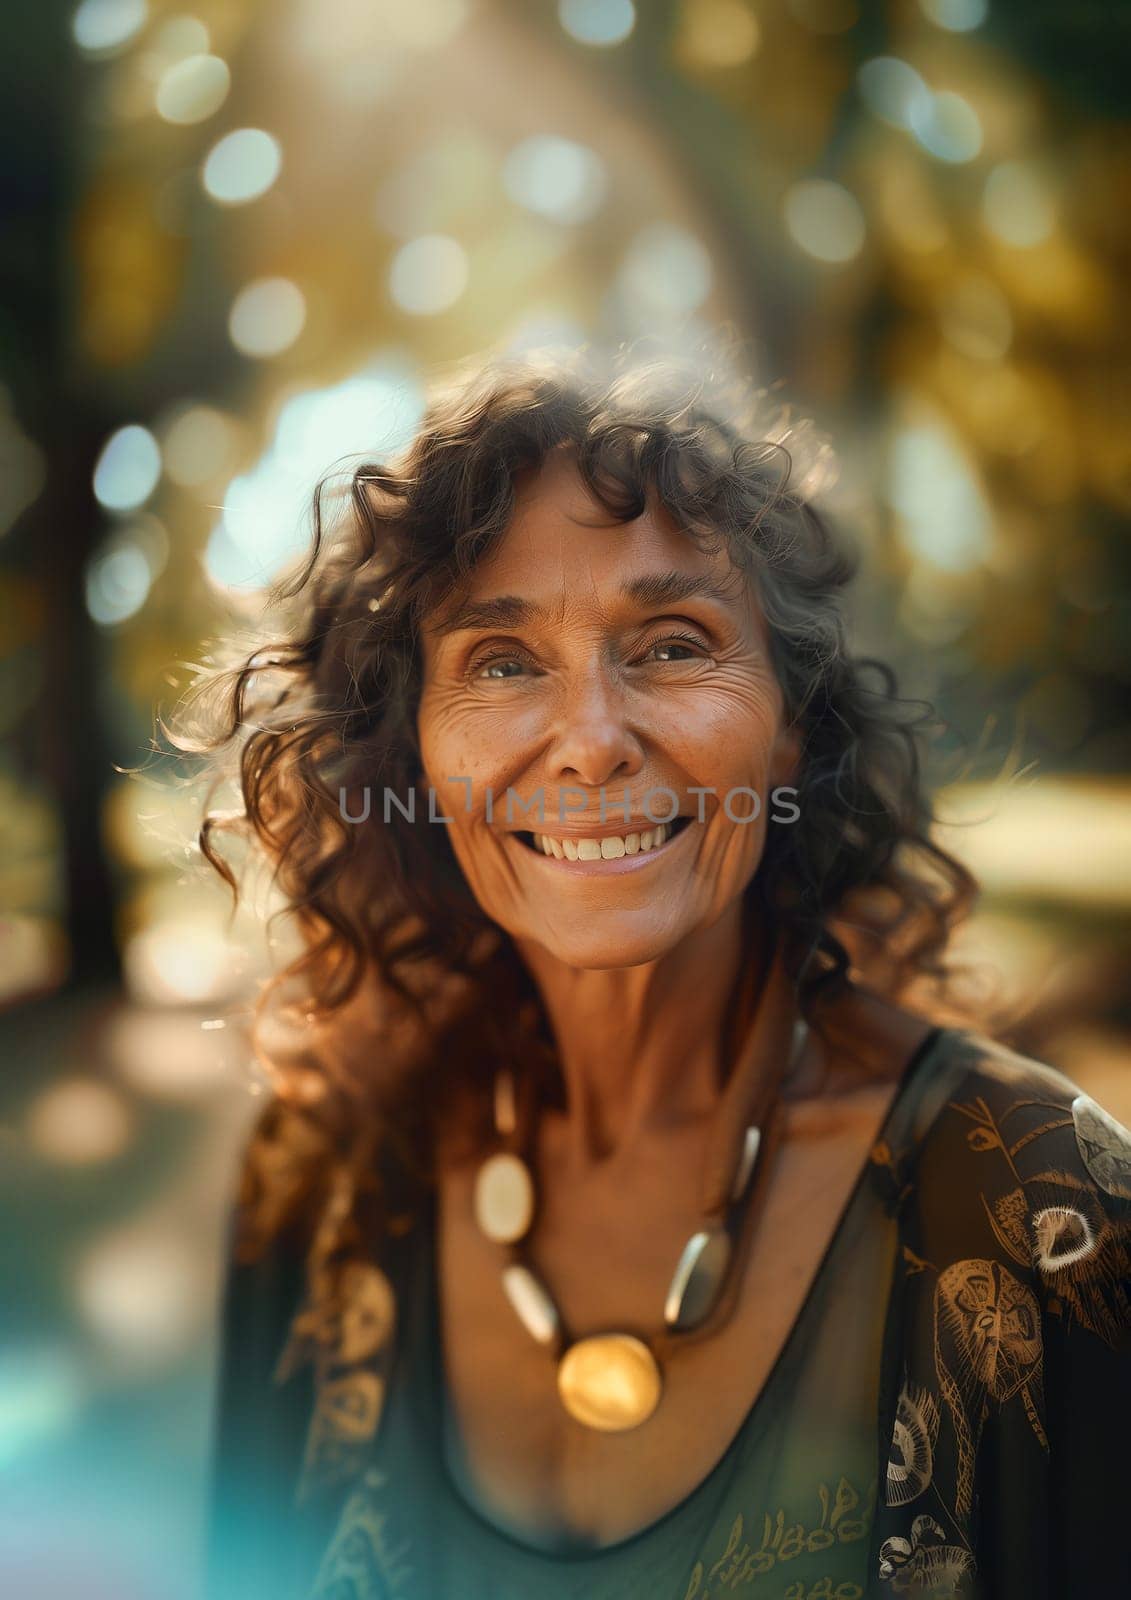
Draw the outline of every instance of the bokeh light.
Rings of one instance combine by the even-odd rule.
[[[72,34],[80,48],[92,53],[113,51],[123,46],[138,33],[147,20],[148,12],[147,0],[83,0],[74,13],[72,20]]]
[[[216,113],[227,98],[231,83],[230,69],[222,58],[209,54],[196,54],[177,61],[163,73],[157,87],[155,103],[159,115],[166,121],[176,124],[194,124],[205,120]]]
[[[127,988],[136,1001],[149,1005],[171,1005],[221,1003],[239,991],[248,967],[240,952],[208,918],[185,916],[178,920],[159,921],[131,936],[124,945],[123,964]]]
[[[140,424],[129,424],[119,429],[109,438],[97,461],[93,477],[94,496],[107,509],[118,511],[131,510],[143,504],[153,492],[160,478],[162,465],[160,449],[152,433]]]
[[[85,595],[87,611],[95,622],[103,626],[111,626],[122,622],[139,611],[148,597],[152,581],[150,567],[142,550],[132,543],[119,543],[91,560],[86,572]]]
[[[510,197],[528,210],[562,223],[578,224],[587,221],[595,215],[604,200],[608,184],[604,165],[594,151],[576,142],[552,135],[538,135],[522,141],[510,151],[503,165],[503,183]]]
[[[7,1468],[63,1430],[72,1422],[86,1398],[86,1387],[75,1354],[58,1342],[35,1349],[15,1348],[0,1353],[0,1416],[4,1420],[0,1432],[0,1469]]]
[[[988,0],[919,0],[920,7],[927,18],[941,28],[955,32],[967,32],[980,27],[987,17],[989,11]]]
[[[146,604],[152,584],[165,568],[169,553],[169,536],[164,524],[152,514],[140,513],[116,529],[103,543],[87,564],[85,580],[85,598],[88,615],[102,627],[115,626],[135,615]]]
[[[187,14],[167,18],[147,40],[138,61],[139,70],[154,84],[158,84],[172,66],[191,57],[203,57],[208,54],[211,42],[208,27],[198,18]]]
[[[672,223],[658,222],[643,229],[632,240],[626,252],[618,277],[618,287],[636,317],[642,322],[658,317],[683,316],[698,309],[706,300],[711,290],[714,276],[710,255],[702,243],[684,228]]]
[[[134,1130],[134,1116],[120,1092],[94,1079],[72,1078],[57,1081],[42,1093],[29,1109],[25,1129],[30,1144],[41,1156],[64,1165],[84,1165],[107,1161],[120,1154],[128,1145]]]
[[[196,1015],[161,1009],[140,1008],[122,1012],[112,1023],[107,1044],[115,1062],[117,1075],[134,1091],[159,1101],[191,1103],[224,1091],[238,1065],[238,1053],[227,1030],[204,1030]]]
[[[931,95],[926,101],[915,101],[910,112],[911,130],[922,147],[938,159],[952,163],[972,161],[982,150],[983,135],[980,121],[972,106],[961,96],[956,93],[945,91]]]
[[[857,81],[862,97],[876,116],[891,126],[912,133],[921,147],[940,160],[957,164],[974,159],[982,149],[983,135],[980,119],[968,101],[954,91],[933,92],[918,71],[907,62],[893,55],[869,58],[858,70]]]
[[[888,498],[900,518],[900,530],[907,548],[920,558],[945,571],[960,573],[971,569],[988,556],[992,533],[989,510],[968,458],[954,432],[941,420],[921,420],[900,428],[892,440]]]
[[[636,19],[635,8],[631,0],[559,0],[559,17],[566,32],[581,43],[597,46],[611,46],[621,43],[632,32]]]
[[[427,234],[410,241],[397,252],[390,266],[388,283],[391,298],[400,309],[412,315],[423,316],[436,315],[449,309],[459,300],[467,285],[469,274],[468,259],[463,247],[456,239],[444,234]]]
[[[206,572],[222,588],[257,588],[271,582],[284,564],[306,549],[309,535],[302,520],[315,484],[334,462],[364,454],[379,458],[406,445],[423,408],[423,396],[413,374],[401,364],[379,361],[373,367],[334,386],[293,395],[280,410],[273,440],[257,465],[227,485],[223,516],[209,539],[205,559]]]
[[[280,144],[273,136],[261,129],[246,128],[235,130],[221,138],[208,154],[202,167],[202,184],[211,198],[223,204],[234,205],[247,203],[266,193],[275,182],[281,169],[282,155]]]
[[[680,15],[678,47],[682,55],[692,63],[709,68],[732,68],[748,62],[757,52],[761,38],[761,27],[757,17],[745,0],[684,0]]]
[[[302,292],[294,282],[284,277],[270,277],[256,280],[245,286],[236,297],[231,307],[228,321],[229,335],[234,346],[243,354],[255,358],[268,358],[279,354],[291,347],[302,332],[306,319],[306,302]]]
[[[862,64],[857,75],[857,81],[863,98],[873,113],[890,125],[906,131],[911,131],[916,116],[923,117],[930,113],[931,91],[919,73],[907,61],[891,56],[873,57]]]
[[[796,243],[812,257],[825,263],[838,264],[850,261],[860,254],[866,240],[866,225],[863,211],[855,197],[842,185],[823,179],[807,179],[794,184],[787,191],[784,207],[785,224]]]
[[[190,405],[177,415],[164,434],[162,449],[165,470],[169,478],[180,487],[194,488],[206,483],[224,471],[229,464],[236,445],[237,430],[233,419],[215,407],[204,405]]]
[[[74,1293],[81,1313],[96,1336],[131,1360],[161,1365],[173,1358],[195,1339],[199,1323],[209,1315],[209,1297],[203,1294],[204,1264],[184,1240],[159,1227],[141,1225],[97,1241],[77,1264]]]

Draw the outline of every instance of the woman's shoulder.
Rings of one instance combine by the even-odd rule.
[[[1131,1378],[1131,1133],[1066,1073],[973,1033],[944,1029],[932,1038],[918,1080],[927,1122],[885,1153],[899,1182],[899,1250],[881,1426],[888,1453],[884,1499],[878,1519],[880,1593],[928,1593],[942,1571],[954,1581],[954,1595],[1036,1600],[1072,1593],[1121,1593],[1113,1524]]]
[[[1131,1134],[1118,1118],[1058,1067],[1023,1054],[973,1029],[929,1024],[926,1019],[868,991],[856,990],[841,999],[830,1013],[832,1052],[850,1063],[862,1084],[896,1086],[883,1132],[872,1153],[873,1161],[888,1168],[900,1204],[913,1200],[920,1211],[936,1215],[940,1226],[977,1232],[976,1223],[1000,1199],[1003,1213],[1018,1205],[1018,1189],[1054,1177],[1118,1217],[1131,1207]],[[1015,1227],[1008,1232],[1019,1249]]]
[[[980,1296],[996,1318],[1023,1315],[1063,1330],[1079,1325],[1112,1351],[1131,1353],[1131,1130],[1062,1070],[972,1033],[944,1030],[933,1039],[920,1083],[929,1102],[925,1123],[901,1148],[884,1151],[898,1181],[903,1267],[927,1298],[926,1313],[936,1330],[947,1324],[947,1306],[959,1320]]]
[[[1061,1069],[973,1032],[943,1028],[930,1040],[922,1069],[915,1163],[919,1183],[943,1189],[949,1206],[976,1195],[985,1203],[994,1194],[993,1217],[1000,1228],[1011,1213],[1005,1199],[1027,1191],[1034,1198],[1041,1184],[1076,1195],[1082,1205],[1107,1212],[1115,1219],[1131,1219],[1131,1130]],[[1016,1227],[1008,1226],[1005,1235],[1017,1244]]]
[[[992,1101],[1011,1100],[1018,1104],[1024,1099],[1062,1105],[1067,1109],[1085,1092],[1071,1076],[1056,1066],[1025,1054],[975,1030],[944,1026],[937,1029],[928,1043],[933,1059],[940,1064],[945,1063],[967,1079],[969,1087],[983,1090]]]

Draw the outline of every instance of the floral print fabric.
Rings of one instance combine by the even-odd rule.
[[[1061,1073],[982,1041],[958,1039],[971,1064],[959,1092],[948,1101],[921,1149],[872,1152],[889,1169],[900,1219],[900,1270],[894,1290],[887,1334],[889,1445],[875,1531],[877,1593],[949,1600],[1052,1600],[1131,1595],[1131,1548],[1123,1524],[1131,1440],[1131,1133]]]

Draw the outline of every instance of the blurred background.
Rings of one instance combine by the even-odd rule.
[[[428,379],[443,363],[484,351],[654,336],[687,349],[724,324],[745,341],[751,373],[829,435],[839,468],[828,498],[864,561],[856,618],[861,647],[896,662],[908,692],[933,699],[946,725],[936,777],[946,840],[984,879],[984,904],[962,943],[1005,1038],[1057,1066],[1131,1122],[1131,849],[1127,625],[1131,618],[1130,132],[1126,98],[1130,7],[1043,0],[254,0],[41,0],[5,25],[0,280],[0,1178],[6,1213],[0,1387],[0,1589],[15,1596],[189,1600],[196,1580],[223,1233],[238,1149],[263,1087],[242,1035],[249,995],[271,959],[258,905],[235,919],[198,859],[192,771],[151,755],[157,708],[171,709],[213,640],[249,626],[266,583],[305,545],[313,482],[338,457],[391,450],[411,436]]]

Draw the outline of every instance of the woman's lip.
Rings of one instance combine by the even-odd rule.
[[[689,824],[669,837],[662,845],[641,853],[606,859],[572,861],[532,849],[513,833],[509,835],[524,854],[545,865],[547,869],[579,876],[612,874],[643,869],[653,860],[664,858],[678,846],[679,842],[693,833],[692,818]]]

